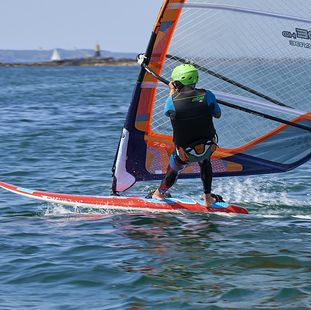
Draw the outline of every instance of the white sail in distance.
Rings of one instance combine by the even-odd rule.
[[[53,52],[51,59],[51,61],[60,61],[61,59],[60,55],[57,49],[54,49]]]

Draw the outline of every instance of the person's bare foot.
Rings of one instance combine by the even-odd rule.
[[[217,200],[210,195],[212,194],[204,194],[203,197],[205,206],[208,207],[212,207],[212,204]]]
[[[165,199],[165,195],[160,193],[160,191],[158,189],[153,193],[152,198],[155,199],[159,200],[163,200]]]

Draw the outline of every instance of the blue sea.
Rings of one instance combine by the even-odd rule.
[[[43,203],[0,190],[0,309],[124,309],[128,310],[163,309],[311,309],[311,161],[292,171],[282,174],[215,179],[213,185],[214,191],[250,210],[249,215],[189,214],[144,214],[100,212],[73,209],[65,206]],[[121,131],[138,73],[138,67],[94,67],[34,68],[0,68],[0,104],[1,108],[0,137],[0,180],[29,188],[58,192],[95,195],[109,195],[111,186],[111,169]],[[198,198],[201,193],[200,180],[180,180],[172,190],[171,195]],[[137,183],[128,193],[143,195],[158,182]]]

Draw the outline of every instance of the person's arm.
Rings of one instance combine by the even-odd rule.
[[[166,103],[164,109],[164,114],[169,117],[170,117],[174,114],[175,110],[174,104],[173,103],[172,96],[170,96],[166,99]]]
[[[169,117],[174,117],[175,113],[175,107],[173,103],[172,97],[175,92],[177,91],[172,81],[168,84],[170,92],[169,93],[169,97],[167,98],[164,110],[164,114]]]
[[[218,120],[221,116],[221,110],[219,105],[215,97],[214,106],[213,117],[217,118]]]
[[[207,100],[208,104],[212,107],[212,111],[213,117],[218,118],[218,120],[221,116],[221,110],[219,105],[214,94],[210,91],[206,91]]]

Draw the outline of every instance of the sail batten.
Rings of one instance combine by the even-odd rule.
[[[217,4],[203,3],[185,3],[183,4],[179,3],[169,4],[168,8],[171,9],[189,8],[204,9],[226,10],[239,13],[252,14],[261,16],[265,16],[296,21],[306,22],[307,23],[311,23],[311,19],[306,17],[304,18],[296,16],[286,15],[276,13],[272,12],[255,10],[256,9],[246,9],[241,7],[237,7],[228,5]]]
[[[165,0],[156,21],[146,53],[147,65],[154,71],[168,81],[174,67],[187,60],[197,66],[200,78],[197,87],[209,89],[215,93],[218,100],[258,112],[256,115],[222,105],[222,119],[214,121],[219,137],[219,149],[213,154],[212,161],[213,172],[216,177],[284,172],[295,168],[311,158],[311,132],[302,128],[311,128],[311,94],[309,90],[311,83],[311,0],[269,0],[263,1],[227,0]],[[140,73],[128,114],[118,152],[114,176],[115,191],[124,191],[137,181],[156,180],[161,179],[166,170],[170,155],[174,148],[170,120],[163,113],[165,101],[168,95],[168,89],[153,76],[142,69]],[[193,163],[180,174],[180,178],[190,178],[199,177],[199,164]],[[272,116],[268,119],[261,117],[257,114]],[[297,124],[299,128],[290,125]]]

